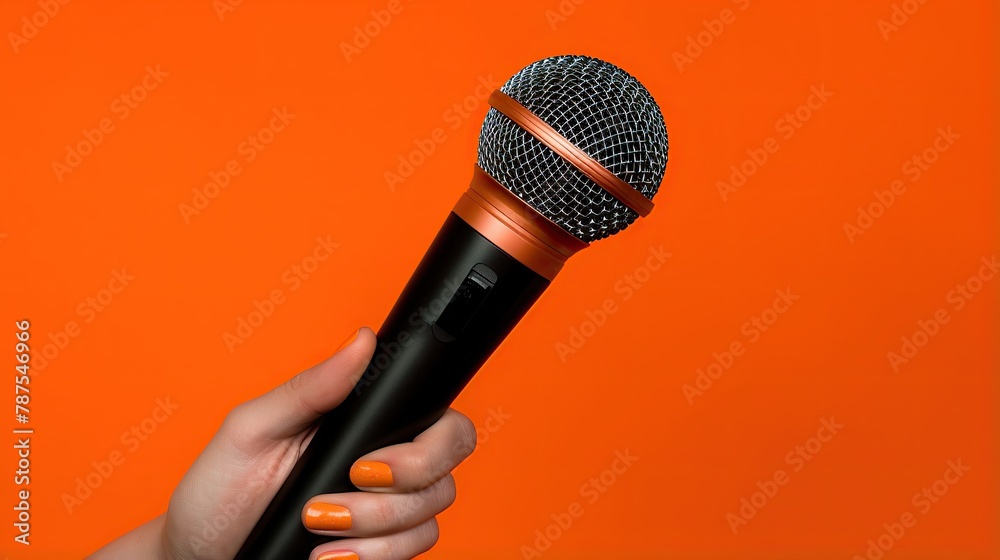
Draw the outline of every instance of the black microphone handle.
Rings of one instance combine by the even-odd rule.
[[[410,441],[441,417],[467,383],[545,289],[550,282],[495,246],[453,212],[446,220],[377,334],[378,344],[367,370],[344,402],[322,418],[316,434],[238,552],[235,560],[305,560],[315,546],[333,539],[308,532],[302,524],[301,513],[306,501],[319,494],[358,491],[348,478],[351,465],[362,456],[381,447]],[[373,256],[376,268],[380,259],[391,258],[387,253]]]

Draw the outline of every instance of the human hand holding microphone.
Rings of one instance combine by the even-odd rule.
[[[273,390],[232,410],[219,430],[175,489],[167,512],[97,551],[91,559],[168,560],[194,559],[231,560],[316,431],[315,424],[322,414],[342,403],[364,371],[377,345],[373,331],[362,327],[330,359],[300,373]],[[349,476],[358,488],[355,492],[315,495],[295,522],[317,535],[346,537],[341,541],[318,548],[312,559],[333,560],[396,560],[410,558],[430,548],[437,541],[438,529],[434,516],[449,506],[455,498],[455,483],[449,472],[474,450],[477,432],[470,419],[451,409],[443,417],[411,442],[380,449],[364,456],[353,465]]]
[[[159,540],[154,558],[231,558],[244,560],[360,558],[366,560],[409,558],[432,546],[438,535],[433,517],[454,500],[454,484],[448,472],[468,454],[475,434],[467,419],[448,409],[451,403],[554,278],[568,258],[594,241],[613,235],[651,211],[667,162],[667,133],[659,107],[641,83],[617,66],[586,56],[560,56],[541,60],[522,69],[490,97],[492,108],[484,121],[472,183],[450,214],[375,337],[367,329],[342,352],[271,393],[237,408],[174,493],[168,513],[101,550],[95,558],[111,558],[121,550]],[[240,510],[235,523],[205,552],[192,551],[191,543],[207,515],[215,514],[261,467],[276,472],[255,499]],[[357,493],[361,473],[383,477],[389,464],[394,484],[379,492]]]

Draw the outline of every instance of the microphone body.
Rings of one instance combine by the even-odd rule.
[[[237,554],[235,560],[272,560],[307,557],[314,547],[332,538],[311,534],[302,524],[301,513],[307,501],[318,494],[357,491],[349,478],[349,469],[360,456],[385,446],[411,441],[443,415],[453,400],[551,282],[503,251],[457,215],[451,212],[377,334],[378,343],[371,362],[350,395],[337,408],[324,416],[314,437]]]

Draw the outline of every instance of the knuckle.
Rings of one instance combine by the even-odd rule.
[[[377,499],[375,503],[373,511],[374,520],[378,526],[383,528],[396,527],[399,521],[399,515],[392,501],[388,499]]]
[[[397,546],[394,539],[390,538],[386,539],[377,539],[372,542],[377,542],[375,553],[373,557],[377,558],[392,559],[398,558],[395,554]]]
[[[458,415],[457,438],[454,449],[457,457],[463,459],[469,456],[474,450],[477,444],[478,435],[476,426],[468,417],[459,413]]]
[[[448,474],[437,482],[425,489],[417,493],[412,495],[411,502],[414,510],[419,510],[424,518],[441,513],[453,504],[456,498],[456,493],[454,479],[452,475]]]
[[[437,501],[440,505],[440,511],[442,511],[453,505],[457,497],[457,490],[455,480],[453,475],[449,474],[441,480],[438,491]]]
[[[298,389],[302,383],[301,374],[299,374],[280,385],[279,391],[283,394],[283,398],[301,407],[305,408],[302,400],[303,394]]]
[[[251,457],[261,441],[260,427],[252,421],[253,415],[248,412],[246,403],[234,407],[222,421],[217,436],[243,457]]]
[[[223,420],[219,432],[234,441],[246,441],[254,439],[251,433],[251,422],[248,421],[251,416],[247,411],[247,404],[243,403],[230,410]]]
[[[400,506],[401,514],[408,517],[418,517],[426,504],[425,495],[426,497],[426,490],[420,492],[406,495]]]
[[[237,430],[243,422],[244,417],[246,416],[245,412],[246,404],[244,403],[234,407],[228,412],[224,418],[220,429],[228,431]]]
[[[416,475],[416,478],[419,482],[419,487],[423,487],[433,481],[434,459],[433,454],[429,451],[414,453],[410,458],[410,467]]]
[[[440,535],[440,529],[436,518],[431,518],[428,522],[424,523],[421,527],[419,538],[421,542],[423,550],[425,551],[431,548],[439,541]]]

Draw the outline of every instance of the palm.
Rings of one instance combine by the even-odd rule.
[[[232,559],[303,451],[313,430],[309,430],[278,441],[250,441],[243,435],[228,420],[182,480],[171,497],[165,525],[165,545],[169,558],[179,560],[197,559],[214,560],[228,560]]]

